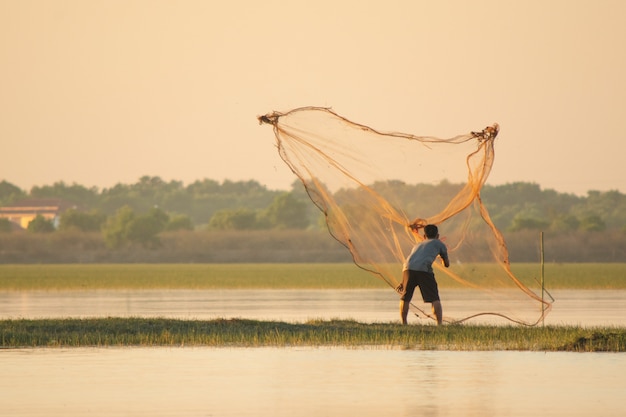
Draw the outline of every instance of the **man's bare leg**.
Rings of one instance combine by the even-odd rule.
[[[402,324],[407,325],[407,320],[410,303],[410,300],[405,302],[402,298],[400,301],[400,312]],[[396,288],[403,297],[408,285],[409,275],[409,271],[404,269],[402,277],[402,283]]]
[[[406,325],[407,323],[407,319],[409,308],[410,303],[403,300],[400,300],[400,312],[402,324]]]
[[[441,302],[438,300],[432,303],[432,310],[437,320],[438,325],[442,325],[442,307]]]

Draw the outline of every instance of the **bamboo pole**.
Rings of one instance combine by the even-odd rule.
[[[545,291],[544,268],[543,245],[543,231],[540,234],[540,239],[539,243],[541,264],[541,325],[544,325],[544,316],[546,309],[546,304],[544,300],[546,289]]]

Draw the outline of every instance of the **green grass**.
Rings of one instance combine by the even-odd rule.
[[[549,263],[544,265],[544,275],[546,288],[553,289],[626,289],[626,263]],[[510,265],[513,272],[523,283],[532,288],[540,288],[541,269],[539,264],[519,263]],[[453,266],[454,271],[462,275],[469,274],[476,281],[482,284],[487,284],[492,273],[501,267],[494,264],[476,264],[472,265]]]
[[[5,348],[45,347],[122,346],[200,346],[223,347],[286,347],[309,346],[356,347],[376,346],[384,348],[395,348],[425,350],[456,350],[473,351],[496,350],[535,351],[626,352],[626,328],[597,328],[589,329],[569,326],[519,327],[450,325],[446,326],[405,326],[389,323],[365,324],[352,321],[338,320],[295,323],[233,319],[221,319],[206,321],[192,321],[158,318],[151,319],[135,318],[103,318],[99,319],[80,319],[0,320],[0,347]]]
[[[0,290],[57,290],[80,289],[257,289],[282,288],[326,288],[330,289],[345,288],[385,288],[385,283],[351,264],[342,264],[106,264],[36,265],[0,265]]]
[[[365,289],[386,288],[386,284],[375,276],[349,263],[329,264],[90,264],[0,265],[0,290],[13,291],[41,290],[120,289],[280,289],[287,288],[332,289]],[[626,289],[626,263],[599,264],[549,264],[545,266],[545,281],[547,289]],[[498,267],[490,264],[453,265],[451,269],[487,284],[491,276]],[[538,264],[514,264],[511,269],[528,286],[536,288],[540,273]],[[442,288],[459,286],[453,281],[442,274],[437,274]]]

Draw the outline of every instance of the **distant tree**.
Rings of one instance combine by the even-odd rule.
[[[543,198],[543,194],[539,185],[535,183],[519,182],[515,182],[495,187],[493,186],[485,186],[481,193],[483,200],[502,206],[513,204],[517,204],[522,205],[529,202],[540,202]]]
[[[229,210],[218,210],[211,218],[208,225],[208,229],[221,230],[248,230],[257,228],[257,213],[251,209],[239,208],[241,209]]]
[[[169,220],[169,215],[159,208],[153,208],[146,214],[136,215],[132,208],[128,206],[124,206],[116,212],[115,216],[109,218],[106,224],[103,228],[103,232],[107,246],[116,249],[121,247],[131,242],[142,244],[145,247],[156,247],[161,243],[157,235],[164,230]]]
[[[51,187],[47,185],[41,186],[33,186],[30,191],[30,196],[34,198],[57,198],[71,202],[84,207],[92,208],[98,205],[99,196],[98,189],[95,187],[89,188],[75,183],[71,185],[67,185],[62,181],[54,183]]]
[[[261,216],[268,222],[271,227],[285,229],[304,229],[308,227],[309,223],[306,203],[296,198],[290,193],[282,193],[274,198],[273,202],[265,211]]]
[[[50,233],[55,231],[54,225],[52,221],[47,219],[41,215],[38,215],[28,224],[27,229],[29,232],[38,233]]]
[[[157,235],[166,229],[165,228],[169,220],[169,215],[159,208],[153,208],[148,213],[134,217],[127,225],[127,237],[129,241],[139,243],[146,247],[156,247],[161,243]]]
[[[607,228],[612,228],[619,229],[626,221],[626,195],[614,190],[605,192],[595,191],[589,191],[587,198],[583,207],[581,207],[579,217],[583,218],[589,213],[600,216]]]
[[[124,205],[128,205],[137,213],[148,211],[150,207],[157,206],[168,212],[174,212],[188,215],[194,224],[206,223],[214,213],[220,210],[232,210],[238,207],[246,207],[252,210],[260,210],[268,206],[277,192],[268,190],[256,181],[235,181],[226,180],[221,184],[216,181],[207,179],[193,182],[185,188],[180,181],[165,182],[160,177],[142,176],[136,184],[118,184],[112,188],[103,190],[99,206],[104,213],[113,214],[116,209]]]
[[[557,216],[552,222],[549,228],[554,231],[574,231],[578,229],[580,225],[580,222],[577,217],[571,214],[562,214]]]
[[[115,214],[117,210],[125,206],[127,206],[132,209],[138,205],[136,202],[137,198],[135,196],[131,196],[130,186],[119,183],[112,187],[103,189],[100,195],[100,200],[99,207],[105,214],[110,215]]]
[[[176,216],[171,216],[164,230],[170,231],[183,230],[191,230],[195,229],[193,223],[191,219],[188,215],[174,215]]]
[[[606,229],[606,225],[599,215],[593,214],[589,214],[582,219],[580,225],[580,229],[584,231],[603,231]]]
[[[198,180],[188,185],[186,188],[188,192],[198,198],[205,196],[211,196],[220,191],[220,185],[217,181],[209,179],[205,179],[203,180]]]
[[[26,193],[18,187],[4,180],[0,182],[0,206],[2,205],[9,204],[17,200],[26,196]]]
[[[320,190],[305,189],[300,180],[294,180],[289,191],[290,197],[284,197],[285,191],[267,189],[257,181],[237,181],[225,180],[221,183],[210,179],[196,181],[185,187],[180,181],[165,181],[157,176],[143,176],[134,184],[120,184],[101,191],[76,184],[69,185],[62,182],[32,188],[29,195],[34,198],[57,198],[71,202],[86,210],[97,209],[112,218],[121,207],[128,206],[135,213],[146,213],[156,205],[166,212],[189,216],[192,224],[200,225],[212,221],[212,227],[245,228],[294,228],[319,227],[324,216],[310,200],[308,194],[331,193],[336,201],[348,204],[353,198],[354,189],[342,189],[333,193],[322,185]],[[626,195],[615,190],[605,192],[591,191],[584,197],[542,189],[538,184],[519,182],[496,186],[485,185],[481,192],[481,197],[489,211],[494,224],[502,230],[549,228],[554,232],[566,232],[576,230],[622,230],[626,224]],[[426,217],[438,214],[464,185],[443,181],[438,184],[407,184],[401,181],[389,180],[369,184],[373,190],[385,198],[395,207],[402,208],[409,217]],[[14,185],[4,181],[0,181],[0,205],[8,204],[30,196]],[[190,227],[187,220],[172,218],[165,227]],[[600,221],[584,220],[590,213],[599,216]],[[425,200],[424,195],[433,196]],[[82,228],[74,223],[75,228]]]
[[[529,217],[522,215],[516,215],[513,219],[512,223],[508,230],[510,231],[531,230],[538,230],[547,229],[551,223],[546,220],[541,219],[533,217]]]
[[[111,248],[117,249],[128,243],[129,226],[135,218],[135,214],[132,208],[128,206],[124,206],[117,210],[114,216],[109,217],[105,225],[102,229],[106,245]]]
[[[156,206],[163,207],[165,202],[172,204],[176,204],[178,198],[183,198],[185,192],[182,182],[176,181],[167,182],[156,176],[142,176],[137,183],[128,185],[124,184],[116,184],[113,188],[102,190],[101,203],[101,207],[104,212],[109,213],[122,206],[127,205],[137,212],[145,212]]]
[[[7,233],[12,232],[13,228],[13,224],[12,223],[9,219],[5,218],[0,218],[0,233]]]
[[[106,222],[106,216],[102,213],[96,210],[89,212],[85,212],[74,209],[69,209],[62,214],[60,218],[59,230],[69,230],[73,229],[86,232],[91,231],[99,231],[104,223]]]
[[[542,190],[539,184],[519,182],[495,186],[485,185],[481,191],[481,199],[489,211],[496,227],[509,230],[514,227],[513,220],[516,216],[520,222],[519,216],[532,219],[548,219],[551,224],[556,222],[555,229],[568,226],[560,223],[557,217],[567,214],[577,215],[571,209],[583,203],[584,199],[572,194],[558,193],[552,189]]]
[[[312,226],[317,229],[325,230],[326,228],[325,216],[324,215],[315,204],[313,204],[307,190],[299,179],[292,181],[290,194],[297,200],[301,201],[305,203],[309,227]],[[319,184],[320,190],[310,189],[308,190],[314,195],[327,192],[332,194],[328,189],[320,185]],[[313,187],[313,184],[308,185]]]
[[[257,181],[253,180],[245,181],[238,181],[224,180],[220,188],[220,191],[226,194],[230,194],[249,195],[255,193],[266,192],[266,187],[262,185]]]

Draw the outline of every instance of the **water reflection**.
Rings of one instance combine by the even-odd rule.
[[[244,318],[263,320],[304,321],[311,319],[352,319],[364,322],[389,322],[398,320],[398,300],[396,294],[389,290],[144,290],[121,290],[109,291],[100,290],[96,291],[54,291],[0,292],[0,318],[111,317],[166,317],[187,319]],[[565,324],[587,326],[626,326],[626,290],[555,290],[551,293],[556,299],[552,310],[544,324]],[[488,299],[480,299],[470,292],[461,290],[444,290],[442,294],[445,316],[460,318],[493,308]],[[432,321],[411,316],[410,321],[414,323],[430,323]],[[482,317],[469,323],[481,323],[493,321],[492,317]]]
[[[622,416],[625,410],[622,398],[626,385],[622,370],[626,368],[626,354],[596,354],[509,352],[441,352],[363,349],[309,348],[288,349],[264,348],[247,349],[175,348],[78,348],[69,350],[55,349],[14,350],[0,352],[0,368],[3,372],[0,388],[3,415],[17,416],[45,415],[49,417],[75,415],[104,416],[349,416],[529,416]]]

